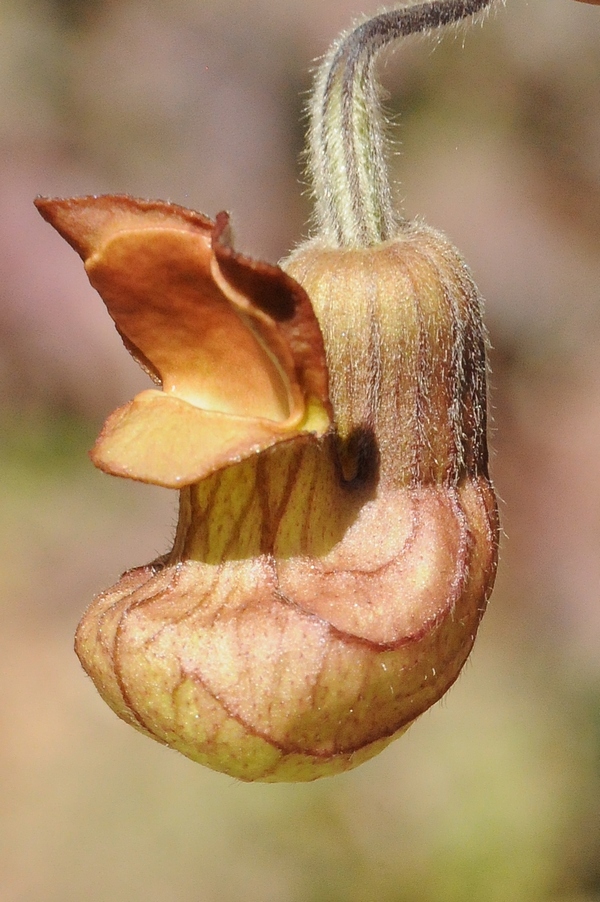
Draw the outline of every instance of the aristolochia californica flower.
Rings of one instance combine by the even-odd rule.
[[[39,210],[80,254],[129,351],[160,387],[143,392],[109,417],[92,452],[93,463],[110,473],[180,489],[180,513],[174,548],[160,560],[126,573],[115,587],[96,598],[78,626],[76,651],[100,693],[122,719],[199,762],[245,780],[308,780],[349,769],[374,755],[402,732],[454,683],[469,653],[493,583],[497,552],[497,507],[487,471],[485,336],[478,293],[460,255],[443,236],[422,225],[396,221],[391,205],[373,66],[374,53],[396,36],[459,20],[487,6],[490,0],[437,1],[403,6],[366,21],[335,43],[318,76],[312,104],[311,167],[317,203],[318,233],[278,268],[236,254],[227,238],[227,216],[221,213],[215,221],[172,204],[113,197],[37,200]]]

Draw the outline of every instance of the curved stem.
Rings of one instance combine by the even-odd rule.
[[[367,20],[343,35],[332,47],[318,71],[310,108],[309,165],[316,201],[316,216],[322,235],[335,246],[368,246],[387,240],[395,234],[398,223],[394,212],[385,154],[385,124],[379,97],[380,89],[373,72],[374,62],[379,51],[400,37],[433,29],[459,21],[489,7],[494,0],[431,0],[424,2],[411,1]]]

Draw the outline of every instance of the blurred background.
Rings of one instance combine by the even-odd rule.
[[[95,470],[85,455],[107,414],[147,384],[124,350],[77,257],[34,211],[34,195],[121,192],[173,200],[210,214],[231,210],[239,249],[277,261],[305,234],[311,207],[302,180],[303,108],[313,63],[354,16],[378,9],[374,0],[169,0],[0,0],[0,581],[0,896],[4,902],[525,902],[598,902],[600,896],[600,263],[600,9],[568,0],[511,0],[482,26],[448,34],[443,42],[409,40],[380,67],[398,142],[393,163],[405,209],[448,233],[466,257],[485,296],[492,345],[493,475],[499,492],[504,532],[497,587],[470,663],[450,694],[379,758],[348,774],[308,786],[244,785],[199,767],[123,725],[101,701],[72,653],[72,632],[90,598],[129,568],[167,550],[175,523],[176,493],[109,478]]]

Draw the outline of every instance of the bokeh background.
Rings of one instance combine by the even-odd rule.
[[[126,728],[102,703],[72,653],[72,633],[85,604],[124,570],[166,551],[173,533],[176,493],[109,478],[93,469],[85,454],[106,415],[147,383],[124,351],[76,256],[35,213],[34,195],[116,192],[169,199],[212,214],[225,207],[233,214],[238,248],[276,262],[305,234],[310,208],[299,165],[311,64],[354,16],[379,8],[374,0],[0,0],[0,898],[5,902],[596,902],[600,899],[600,139],[600,9],[568,0],[511,0],[481,27],[451,33],[441,42],[409,40],[381,68],[397,144],[393,163],[406,211],[449,233],[466,257],[484,294],[492,345],[493,473],[502,502],[503,540],[498,584],[470,664],[447,697],[379,758],[352,773],[306,786],[243,785],[192,763]]]

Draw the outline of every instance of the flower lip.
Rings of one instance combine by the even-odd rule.
[[[92,453],[95,464],[111,473],[178,487],[275,443],[305,433],[324,434],[331,421],[324,347],[319,326],[305,291],[279,268],[236,254],[229,242],[229,216],[221,212],[216,221],[169,203],[137,200],[124,195],[61,199],[37,199],[40,212],[82,256],[91,283],[101,295],[129,352],[162,388],[164,393],[146,392],[109,418]],[[168,446],[167,435],[174,435],[174,420],[184,418],[188,438],[179,449]],[[168,458],[173,460],[173,473],[169,475]],[[182,402],[191,408],[184,416]]]

